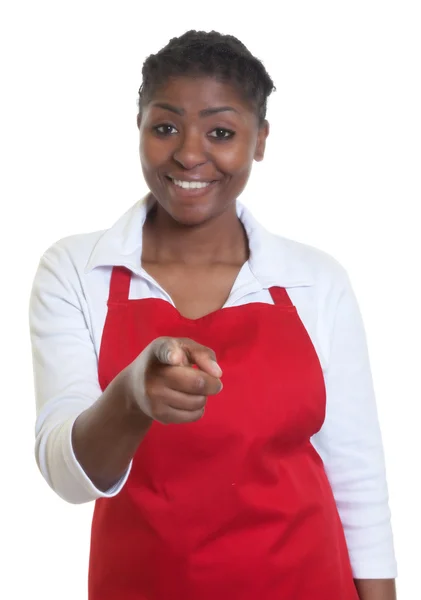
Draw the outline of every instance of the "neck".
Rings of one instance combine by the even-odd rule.
[[[242,265],[248,260],[249,253],[247,236],[241,222],[238,218],[235,204],[220,215],[197,226],[185,226],[175,221],[157,202],[149,213],[143,228],[143,243],[142,262],[165,263],[180,263],[193,266],[204,266],[217,264]]]

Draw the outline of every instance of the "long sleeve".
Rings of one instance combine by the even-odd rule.
[[[72,449],[71,436],[73,424],[78,415],[94,403],[101,394],[97,372],[97,357],[83,307],[83,295],[76,272],[64,248],[56,245],[47,251],[41,260],[34,280],[30,303],[30,326],[37,410],[35,455],[40,471],[53,490],[66,501],[73,503],[83,503],[102,497],[109,497],[117,494],[126,481],[130,469],[116,486],[104,493],[97,489],[86,475],[77,460]]]
[[[365,331],[357,302],[348,277],[345,273],[343,283],[332,322],[330,352],[325,377],[327,396],[326,418],[323,427],[313,440],[323,459],[343,525],[355,578],[395,578],[397,573],[389,506],[384,454],[369,360]]]

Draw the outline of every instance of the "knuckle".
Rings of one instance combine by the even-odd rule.
[[[222,388],[222,383],[219,381],[210,381],[208,384],[207,389],[209,394],[216,394],[220,392]]]
[[[198,409],[200,410],[204,410],[205,406],[207,402],[207,396],[203,395],[204,396],[200,396],[198,402]]]
[[[203,358],[209,358],[214,359],[216,355],[214,351],[210,348],[205,346],[199,346],[197,350],[197,354],[198,354]]]
[[[192,422],[200,420],[203,416],[205,412],[205,408],[203,406],[203,408],[197,411],[194,412],[192,416]]]
[[[155,414],[153,418],[163,424],[169,424],[170,422],[170,416],[167,410],[166,411],[164,407],[159,407],[155,412]]]
[[[151,416],[156,420],[160,420],[162,417],[162,411],[159,406],[158,407],[155,403],[151,402],[150,409]]]
[[[170,352],[174,350],[175,344],[175,339],[168,337],[160,337],[162,338],[157,338],[156,343],[156,355],[159,361],[163,362],[167,362]]]
[[[180,337],[178,338],[174,338],[175,340],[181,344],[193,344],[195,345],[196,343],[193,339],[185,337]]]
[[[157,388],[157,382],[155,378],[149,377],[148,377],[145,382],[145,393],[150,403],[154,403],[158,391]]]
[[[190,402],[190,410],[193,412],[204,410],[205,407],[207,402],[207,396],[195,396]]]
[[[192,382],[193,389],[199,391],[204,390],[206,385],[206,383],[203,377],[199,376],[195,376]]]
[[[147,401],[149,408],[150,415],[153,419],[161,421],[166,416],[167,412],[167,408],[161,397],[157,394],[152,391],[152,393],[148,393],[147,397]]]
[[[210,348],[201,344],[190,338],[176,338],[177,342],[181,344],[189,347],[190,349],[195,351],[195,353],[199,353],[205,356],[211,355],[213,356],[215,355],[214,351]]]
[[[212,349],[208,348],[207,349],[207,354],[212,360],[216,361],[216,355],[214,351]]]

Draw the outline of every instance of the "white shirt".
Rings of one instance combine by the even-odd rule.
[[[270,233],[261,226],[241,203],[237,202],[237,213],[245,228],[249,240],[250,257],[239,273],[225,307],[255,302],[274,303],[267,288],[274,286],[285,287],[314,345],[323,370],[327,394],[326,418],[322,428],[311,441],[323,460],[344,528],[355,578],[393,578],[397,575],[391,526],[384,458],[364,329],[357,303],[346,272],[336,260],[319,250]],[[98,378],[98,359],[107,306],[112,266],[123,265],[132,271],[130,298],[162,298],[173,304],[172,299],[141,266],[142,228],[151,205],[146,196],[128,211],[108,230],[68,237],[57,242],[44,253],[34,281],[30,304],[30,321],[37,408],[36,435],[36,459],[43,476],[57,494],[71,503],[82,503],[118,494],[126,482],[130,469],[119,483],[106,493],[100,491],[89,479],[75,457],[71,442],[71,430],[77,416],[95,402],[101,394]]]

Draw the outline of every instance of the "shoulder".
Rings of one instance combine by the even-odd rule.
[[[335,284],[339,285],[345,281],[347,277],[346,269],[336,258],[324,250],[274,233],[268,229],[256,219],[246,206],[240,203],[238,209],[238,214],[244,225],[248,235],[251,254],[251,266],[255,274],[264,284],[277,285],[287,288],[306,288],[313,286],[324,288]]]
[[[83,271],[87,264],[98,243],[106,232],[106,230],[99,230],[99,231],[68,236],[58,240],[45,250],[40,260],[58,264],[66,264],[71,265],[79,271]]]
[[[291,287],[285,286],[309,334],[316,349],[323,368],[327,368],[330,363],[333,339],[336,332],[340,331],[347,335],[353,330],[356,336],[362,329],[362,322],[358,302],[347,270],[339,260],[329,253],[319,248],[279,236],[274,236],[275,244],[288,267],[290,274],[288,278],[291,283]],[[295,280],[292,278],[299,273]]]
[[[281,236],[272,234],[274,245],[279,249],[279,255],[282,259],[286,269],[292,277],[293,273],[297,279],[321,289],[344,286],[348,280],[348,272],[344,265],[334,256],[326,251],[316,247]]]
[[[53,289],[59,286],[62,289],[71,290],[79,295],[84,287],[88,262],[98,244],[106,231],[97,231],[88,233],[71,235],[58,240],[45,250],[40,258],[37,271],[34,280],[34,286],[41,286],[47,289]]]
[[[300,314],[311,331],[320,338],[323,351],[326,354],[335,321],[338,317],[338,311],[346,309],[348,317],[358,313],[358,305],[347,269],[335,256],[319,248],[280,236],[275,235],[273,244],[278,248],[279,256],[285,265],[281,270],[287,273],[285,279],[285,286]]]
[[[53,314],[64,313],[64,306],[68,309],[75,307],[79,309],[84,305],[86,288],[84,279],[88,260],[103,232],[99,231],[91,233],[74,235],[60,239],[47,248],[40,258],[37,270],[33,279],[30,297],[30,310],[31,318],[35,319],[47,311],[49,315]]]
[[[97,267],[111,266],[133,262],[137,264],[138,255],[141,245],[141,230],[148,208],[147,196],[130,207],[110,228],[93,232],[73,235],[60,239],[45,251],[41,261],[59,264],[66,268],[72,269],[79,273],[82,277]]]

